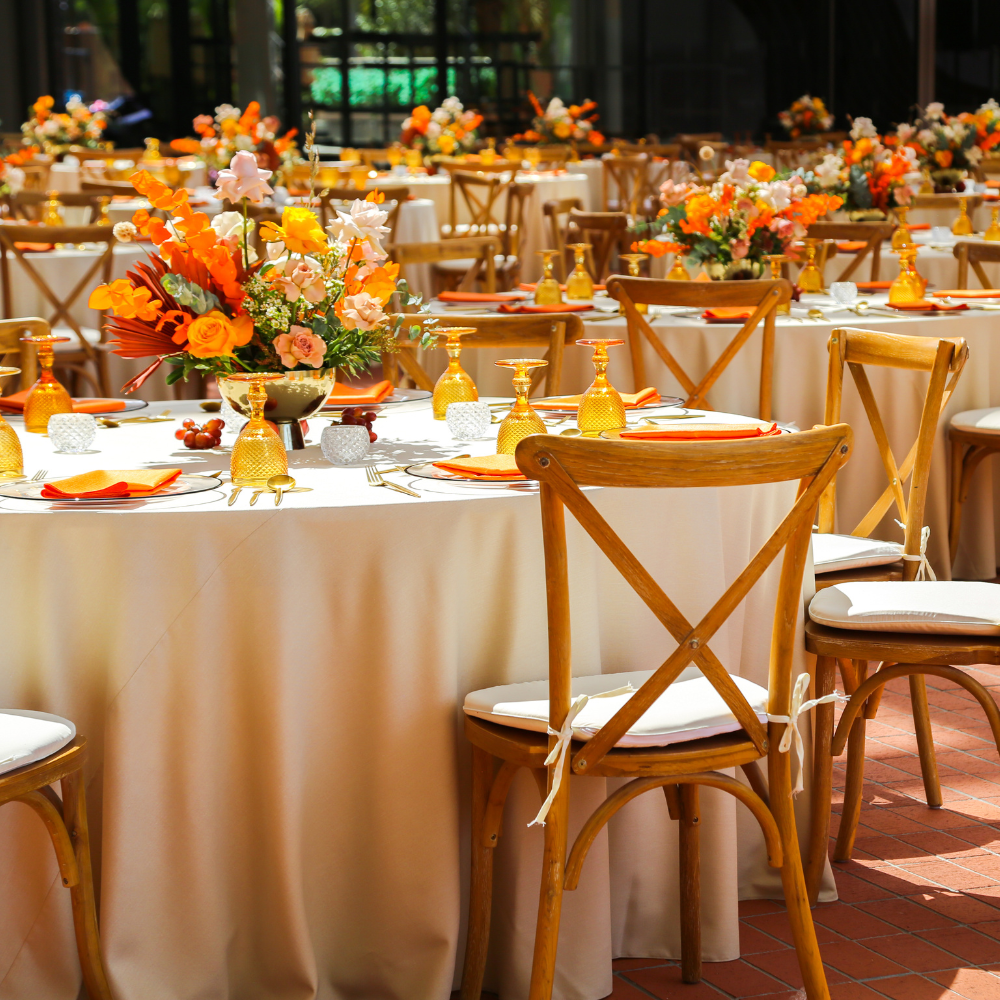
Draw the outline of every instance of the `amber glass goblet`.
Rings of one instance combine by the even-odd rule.
[[[910,242],[910,235],[907,225],[907,221],[908,207],[902,206],[897,206],[894,210],[897,222],[897,226],[893,233],[891,244],[891,249],[898,249]]]
[[[23,475],[23,455],[20,442],[15,431],[6,421],[0,412],[0,480],[18,478]],[[12,367],[0,367],[0,378],[20,373],[21,369]]]
[[[824,292],[823,275],[816,263],[817,245],[820,241],[816,238],[806,238],[803,241],[805,245],[806,262],[799,274],[796,284],[800,291],[806,293],[820,293]]]
[[[621,254],[621,259],[626,260],[628,267],[629,275],[633,277],[639,277],[642,262],[648,258],[649,254],[637,253]],[[645,313],[649,310],[645,303],[635,303],[635,308],[638,313]]]
[[[607,347],[624,345],[624,339],[582,339],[577,341],[578,346],[592,346],[594,350],[592,359],[596,372],[594,381],[581,398],[577,419],[579,430],[585,434],[597,434],[604,430],[622,428],[626,426],[625,408],[621,396],[607,380],[606,372],[609,360],[607,352]]]
[[[24,413],[25,431],[32,433],[46,433],[49,417],[56,413],[68,413],[73,412],[72,400],[67,391],[55,377],[52,372],[54,361],[54,344],[58,342],[70,342],[70,337],[46,335],[33,335],[20,338],[22,342],[34,344],[37,349],[40,372],[38,379],[31,388],[25,402]]]
[[[234,485],[264,485],[269,478],[278,475],[286,475],[288,471],[287,453],[280,437],[263,417],[263,409],[267,399],[266,382],[281,380],[284,376],[280,373],[263,373],[243,372],[227,376],[230,381],[248,383],[248,399],[251,409],[251,417],[240,433],[233,447],[231,458],[231,479]]]
[[[686,250],[683,250],[675,252],[673,264],[667,275],[667,280],[692,280],[690,274],[685,266],[684,261],[686,254]]]
[[[964,197],[959,197],[959,214],[952,226],[952,234],[958,236],[969,236],[974,234],[974,230],[973,225],[968,213],[968,200]]]
[[[527,162],[531,171],[538,171],[541,160],[541,151],[539,147],[535,146],[529,146],[524,149],[524,158]]]
[[[437,379],[431,400],[434,420],[445,420],[448,405],[455,402],[478,402],[478,390],[472,379],[462,368],[460,364],[461,345],[460,338],[464,335],[476,332],[476,328],[442,328],[438,332],[446,338],[444,345],[449,357],[447,370]]]
[[[553,277],[553,259],[557,254],[558,250],[542,250],[536,251],[543,259],[543,275],[536,285],[534,300],[536,305],[547,305],[562,304],[563,300],[559,282]]]
[[[783,264],[791,258],[783,254],[770,254],[763,256],[763,260],[769,264],[771,273],[772,280],[780,280],[782,275],[781,269]],[[778,314],[790,314],[790,303],[785,303],[778,306],[776,310]]]
[[[594,282],[586,266],[586,253],[592,246],[588,243],[567,244],[567,248],[574,252],[575,266],[566,283],[566,300],[589,300],[594,298]]]
[[[984,241],[1000,241],[1000,207],[992,207],[991,223],[984,233]]]
[[[497,454],[513,454],[519,441],[532,434],[545,433],[545,425],[528,401],[528,396],[531,386],[530,369],[546,366],[549,362],[539,359],[506,359],[494,362],[497,366],[515,369],[512,382],[515,393],[515,401],[512,408],[504,418],[498,430],[497,447]]]
[[[910,243],[891,251],[899,255],[900,261],[900,272],[890,285],[888,296],[888,300],[891,305],[905,304],[921,300],[924,294],[924,289],[920,277],[915,268],[916,247]]]

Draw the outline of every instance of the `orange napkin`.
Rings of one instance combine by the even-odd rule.
[[[620,432],[619,437],[626,440],[667,441],[738,440],[749,439],[780,435],[781,431],[773,422],[770,427],[764,428],[757,424],[703,424],[697,427],[655,428],[647,430],[627,430]]]
[[[159,492],[172,483],[181,475],[181,468],[160,470],[103,470],[86,473],[43,485],[42,497],[52,499],[115,498],[141,498]]]
[[[369,387],[363,388],[356,388],[338,383],[336,382],[332,393],[325,405],[333,404],[338,405],[374,405],[382,402],[393,393],[393,386],[386,380]]]
[[[660,401],[661,397],[659,393],[655,388],[649,387],[637,393],[620,393],[621,397],[626,408],[632,408]],[[574,396],[555,397],[548,399],[543,403],[539,400],[537,405],[546,410],[559,410],[574,411],[578,410],[582,395],[572,395]]]
[[[126,407],[125,401],[119,399],[101,398],[87,398],[73,401],[73,411],[80,413],[101,413],[122,410]],[[15,413],[23,413],[25,402],[31,389],[20,391],[5,397],[0,397],[0,411]]]
[[[930,223],[907,223],[906,228],[910,231],[929,231],[932,227]]]
[[[523,481],[527,479],[518,468],[513,455],[492,455],[435,462],[432,464],[437,468],[473,479],[505,481]]]
[[[964,303],[953,305],[927,300],[918,300],[913,302],[895,304],[889,303],[889,308],[905,311],[947,311],[968,310],[968,305]]]
[[[586,311],[593,310],[593,305],[589,304],[563,303],[562,304],[540,305],[523,305],[503,304],[499,306],[498,311],[504,313],[556,313]]]
[[[868,291],[887,290],[891,285],[891,281],[869,281],[867,282],[855,282],[858,290]]]
[[[867,241],[845,241],[836,243],[838,252],[850,253],[857,252],[863,249],[868,245]]]
[[[986,186],[993,189],[1000,188],[1000,181],[996,180],[988,179],[986,182]]]
[[[442,291],[436,297],[442,302],[502,302],[519,301],[525,299],[527,295],[516,293],[486,293],[455,291]]]
[[[53,250],[55,245],[51,243],[41,243],[15,242],[14,247],[23,252],[47,252]]]
[[[520,283],[518,287],[523,291],[534,292],[537,287],[537,283]],[[602,291],[606,290],[606,286],[603,284],[596,284],[593,286],[595,291]],[[564,284],[560,284],[560,290],[565,291],[567,286]]]
[[[981,298],[995,298],[1000,297],[1000,290],[996,289],[965,289],[963,290],[937,290],[931,293],[934,297],[941,298],[949,297],[956,298],[976,299]]]
[[[706,309],[702,316],[702,318],[710,322],[725,322],[744,321],[750,318],[753,314],[755,310],[750,307],[718,307]]]

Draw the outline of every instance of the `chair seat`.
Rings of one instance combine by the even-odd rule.
[[[812,545],[814,568],[817,574],[829,572],[890,564],[899,561],[903,548],[902,544],[846,535],[814,532],[812,536]]]
[[[8,709],[0,711],[0,774],[32,764],[57,752],[73,740],[76,734],[75,725],[70,721],[54,715],[38,712]]]
[[[713,686],[696,668],[688,668],[657,700],[616,745],[620,747],[658,747],[735,732],[742,728]],[[546,733],[549,717],[548,680],[498,686],[473,692],[465,698],[464,710],[467,715],[504,726],[541,733]],[[592,698],[575,718],[573,728],[574,738],[588,741],[631,697],[631,693],[599,698],[592,696],[630,684],[636,690],[654,671],[636,671],[576,678],[572,679],[572,697],[589,694]],[[766,724],[767,690],[744,678],[733,675],[733,680],[742,692],[762,723]]]
[[[67,326],[57,326],[52,329],[53,336],[70,337],[69,342],[58,342],[53,346],[56,354],[82,351],[80,340],[75,330]],[[96,328],[81,326],[81,331],[88,344],[95,347],[101,343],[101,332]]]
[[[467,259],[455,259],[438,261],[434,263],[434,267],[441,270],[465,273],[476,262],[477,258],[469,258]],[[518,260],[515,255],[505,256],[501,254],[494,255],[495,266],[498,268],[503,268]]]
[[[986,408],[961,412],[951,418],[950,425],[956,429],[982,433],[988,433],[1000,436],[1000,408]]]
[[[814,622],[832,628],[868,631],[988,636],[1000,635],[1000,585],[976,581],[909,581],[905,582],[860,582],[839,584],[819,591],[809,605],[809,616]]]

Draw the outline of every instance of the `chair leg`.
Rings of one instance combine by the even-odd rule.
[[[942,804],[942,800],[928,705],[925,679],[922,674],[911,674],[909,678],[910,696],[927,805],[932,808],[939,808]]]
[[[692,984],[700,982],[702,973],[701,964],[700,860],[699,826],[700,822],[698,788],[694,783],[679,786],[680,807],[679,838],[682,982]]]
[[[84,781],[82,771],[76,771],[61,780],[64,819],[74,846],[79,873],[79,883],[70,888],[72,909],[79,956],[85,984],[90,1000],[113,1000],[102,961],[91,861]]]
[[[828,852],[832,785],[832,757],[831,746],[834,728],[834,705],[830,703],[816,706],[813,752],[813,774],[811,790],[810,835],[808,851],[805,864],[805,876],[810,904],[814,905],[817,901]],[[818,656],[816,665],[815,692],[817,698],[832,693],[835,687],[836,663],[832,657]]]
[[[483,825],[494,774],[494,760],[490,753],[473,744],[472,774],[471,875],[468,932],[461,990],[461,1000],[480,1000],[489,942],[492,890],[494,848],[483,846]]]
[[[847,772],[844,799],[840,824],[834,854],[834,861],[850,861],[859,820],[863,789],[865,754],[866,721],[863,715],[857,718],[852,726],[848,741]]]
[[[966,449],[963,443],[951,439],[951,476],[950,491],[949,536],[950,562],[952,567],[956,557],[960,533],[962,508],[961,485],[964,453]]]

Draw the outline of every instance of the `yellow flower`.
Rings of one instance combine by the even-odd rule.
[[[754,161],[750,166],[748,170],[749,175],[755,180],[761,183],[765,183],[769,181],[774,177],[776,172],[773,167],[761,161]]]
[[[286,207],[283,212],[281,227],[270,221],[264,221],[260,228],[261,239],[267,242],[282,241],[289,252],[303,254],[327,253],[330,249],[327,238],[316,217],[307,207]]]
[[[572,126],[566,122],[558,122],[554,128],[554,132],[557,137],[563,139],[569,138],[572,133]]]
[[[447,134],[441,134],[438,140],[439,147],[444,155],[449,155],[454,151],[456,144],[455,138]]]

